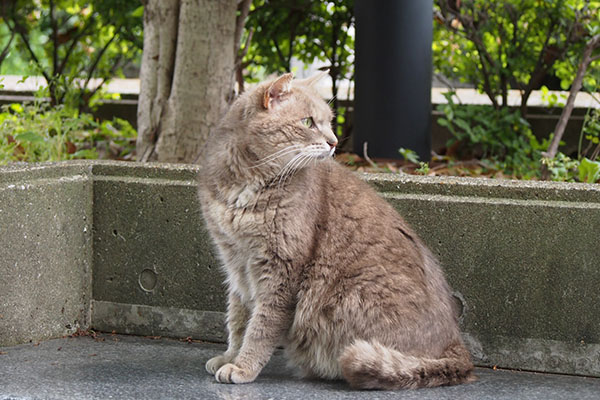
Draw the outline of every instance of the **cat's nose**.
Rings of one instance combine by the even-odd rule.
[[[331,149],[333,149],[337,146],[338,142],[338,140],[336,139],[328,139],[327,142]]]

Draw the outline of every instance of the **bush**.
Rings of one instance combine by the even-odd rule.
[[[541,157],[541,151],[545,149],[546,143],[539,143],[536,137],[532,133],[528,122],[521,116],[519,111],[506,108],[497,109],[491,106],[479,105],[462,105],[454,102],[455,92],[448,92],[444,94],[448,104],[440,105],[436,108],[446,116],[437,120],[439,124],[448,128],[454,137],[446,144],[448,148],[453,150],[460,158],[474,157],[491,160],[495,169],[502,170],[505,174],[520,178],[525,178],[529,179],[537,177],[539,173],[536,163]]]
[[[438,119],[439,124],[446,127],[453,136],[448,142],[449,156],[461,158],[478,158],[489,161],[490,168],[502,171],[506,175],[522,179],[536,179],[541,176],[540,161],[547,167],[552,180],[563,181],[579,181],[593,183],[600,180],[600,110],[596,109],[587,114],[581,135],[580,148],[578,159],[573,159],[560,152],[553,158],[544,157],[544,152],[551,137],[540,142],[532,133],[527,121],[521,117],[520,111],[507,108],[496,109],[492,106],[478,105],[462,105],[454,102],[455,92],[444,93],[448,103],[437,106],[437,110],[443,112],[444,117]]]
[[[32,162],[55,161],[77,159],[114,158],[126,159],[130,157],[135,147],[136,132],[127,121],[116,118],[111,121],[97,122],[90,114],[78,112],[60,105],[52,107],[47,103],[37,101],[23,105],[17,103],[3,106],[0,115],[0,164],[18,161]]]
[[[440,107],[447,117],[440,120],[440,124],[447,126],[464,148],[479,150],[505,172],[520,178],[541,177],[545,179],[594,181],[596,176],[592,171],[600,152],[593,121],[585,124],[576,161],[556,151],[572,108],[568,105],[553,134],[541,143],[533,136],[526,121],[521,118],[527,115],[527,102],[533,90],[541,89],[544,97],[551,104],[560,104],[557,96],[548,94],[548,88],[542,84],[550,78],[559,78],[562,90],[571,87],[570,102],[574,93],[581,89],[592,92],[598,90],[600,79],[600,60],[591,53],[598,49],[600,29],[598,10],[600,2],[583,0],[548,1],[528,0],[502,0],[494,2],[483,0],[436,0],[434,8],[435,16],[433,54],[435,71],[447,77],[474,84],[480,92],[486,93],[493,107],[469,106],[457,108],[448,95],[448,105]],[[521,96],[520,114],[509,110],[508,95],[510,89],[519,89]],[[584,138],[590,142],[582,153],[582,142]],[[592,156],[586,159],[588,151]],[[542,161],[543,165],[533,165]]]

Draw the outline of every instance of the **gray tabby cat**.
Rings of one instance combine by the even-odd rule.
[[[332,379],[345,378],[352,387],[367,389],[397,389],[459,384],[473,380],[470,356],[461,339],[448,286],[434,257],[393,208],[365,183],[331,159],[338,140],[330,128],[331,110],[311,86],[321,75],[301,81],[287,74],[273,81],[260,84],[237,99],[207,143],[199,191],[204,217],[223,263],[228,289],[228,348],[225,353],[208,361],[205,368],[222,383],[244,383],[253,381],[270,358],[276,346],[283,345],[290,362],[301,370],[304,376]]]

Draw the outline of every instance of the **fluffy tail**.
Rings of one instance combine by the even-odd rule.
[[[473,366],[468,352],[462,343],[457,343],[448,347],[439,359],[430,359],[408,356],[375,342],[371,343],[360,340],[345,348],[339,360],[344,377],[354,389],[383,389],[388,390],[443,386],[444,385],[454,385],[474,381]]]

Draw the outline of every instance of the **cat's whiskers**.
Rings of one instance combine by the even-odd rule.
[[[303,168],[312,160],[314,160],[314,158],[311,154],[307,154],[305,153],[303,158],[299,160],[299,161],[291,170],[286,178],[286,181],[292,178],[297,172]]]
[[[329,157],[329,150],[324,149],[322,145],[315,144],[307,147],[306,151],[308,151],[311,155],[313,157],[316,159],[323,159]]]
[[[317,160],[314,156],[307,156],[309,157],[305,157],[305,158],[302,162],[292,173],[292,175],[294,174],[301,169],[312,163],[314,164]]]
[[[299,150],[304,146],[296,143],[296,145],[291,145],[265,157],[261,159],[257,160],[257,164],[252,165],[248,168],[256,168],[273,162],[279,158]]]
[[[290,175],[294,172],[297,165],[299,165],[303,158],[307,157],[306,152],[302,151],[292,158],[281,170],[276,177],[279,176],[278,185],[278,189],[281,189],[287,180]]]
[[[279,184],[282,186],[298,171],[301,169],[305,160],[310,159],[312,156],[308,150],[304,150],[294,163],[290,163],[284,176],[282,176],[282,182]]]
[[[337,98],[337,95],[333,96],[332,97],[328,102],[328,103],[326,104],[331,105],[333,101]]]
[[[312,162],[315,162],[324,157],[324,150],[322,145],[314,145],[314,144],[305,147],[302,151],[291,159],[281,170],[276,176],[274,180],[279,177],[277,186],[279,190],[284,186],[286,182],[292,178],[294,174]]]

